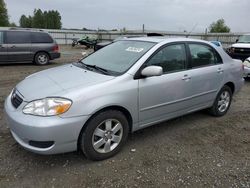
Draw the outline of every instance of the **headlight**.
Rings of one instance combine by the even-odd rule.
[[[44,98],[46,99],[41,99],[28,103],[23,109],[23,113],[26,114],[41,116],[53,116],[62,114],[66,112],[70,107],[72,103],[71,100],[62,98]]]
[[[249,68],[250,68],[250,62],[247,58],[243,63],[243,65]]]

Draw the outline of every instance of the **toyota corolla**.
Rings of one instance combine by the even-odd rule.
[[[202,40],[175,38],[169,39],[163,38],[146,37],[142,38],[134,38],[117,41],[84,58],[80,61],[39,72],[29,76],[19,83],[12,91],[5,101],[5,110],[11,132],[15,140],[22,146],[31,151],[42,154],[54,154],[74,151],[80,149],[89,159],[100,160],[108,158],[116,154],[123,146],[129,133],[167,120],[203,109],[207,109],[213,116],[222,116],[226,114],[230,106],[233,95],[239,91],[243,85],[243,70],[242,63],[229,57],[222,48],[211,43]]]

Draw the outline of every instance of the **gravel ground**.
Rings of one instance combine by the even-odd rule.
[[[3,104],[6,97],[14,86],[28,75],[38,71],[74,61],[80,58],[82,49],[61,46],[62,58],[54,61],[49,66],[38,66],[30,64],[0,65],[0,187],[119,187],[250,187],[250,97],[250,82],[247,81],[241,92],[235,96],[230,110],[227,115],[221,118],[215,118],[210,116],[205,112],[198,112],[156,125],[134,133],[130,135],[126,145],[120,153],[112,158],[104,161],[96,162],[89,161],[79,152],[70,153],[57,155],[45,156],[34,154],[25,150],[18,145],[11,136],[5,119],[3,113]]]

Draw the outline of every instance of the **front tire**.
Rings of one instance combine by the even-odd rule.
[[[214,116],[219,117],[225,115],[230,107],[232,99],[232,92],[231,88],[226,85],[222,87],[222,88],[218,94],[215,100],[213,105],[209,110],[210,114]]]
[[[87,158],[91,160],[103,160],[112,157],[120,151],[126,140],[129,132],[129,127],[128,120],[122,112],[114,110],[109,110],[100,113],[96,115],[85,125],[87,127],[83,131],[80,138],[80,145],[81,149]]]
[[[34,60],[35,58],[35,63],[38,65],[47,65],[49,62],[49,57],[47,53],[43,52],[40,52],[36,54]]]

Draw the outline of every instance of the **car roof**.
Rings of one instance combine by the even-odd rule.
[[[0,30],[2,32],[4,32],[8,31],[6,32],[10,31],[10,32],[14,31],[23,32],[31,32],[44,33],[48,33],[42,30],[34,29],[5,29],[7,30],[4,29],[2,30]]]
[[[134,38],[126,38],[122,40],[137,41],[143,41],[147,42],[160,43],[165,42],[163,43],[178,42],[200,42],[207,43],[211,44],[209,42],[202,40],[189,38],[179,37],[170,38],[168,37],[138,37]]]

